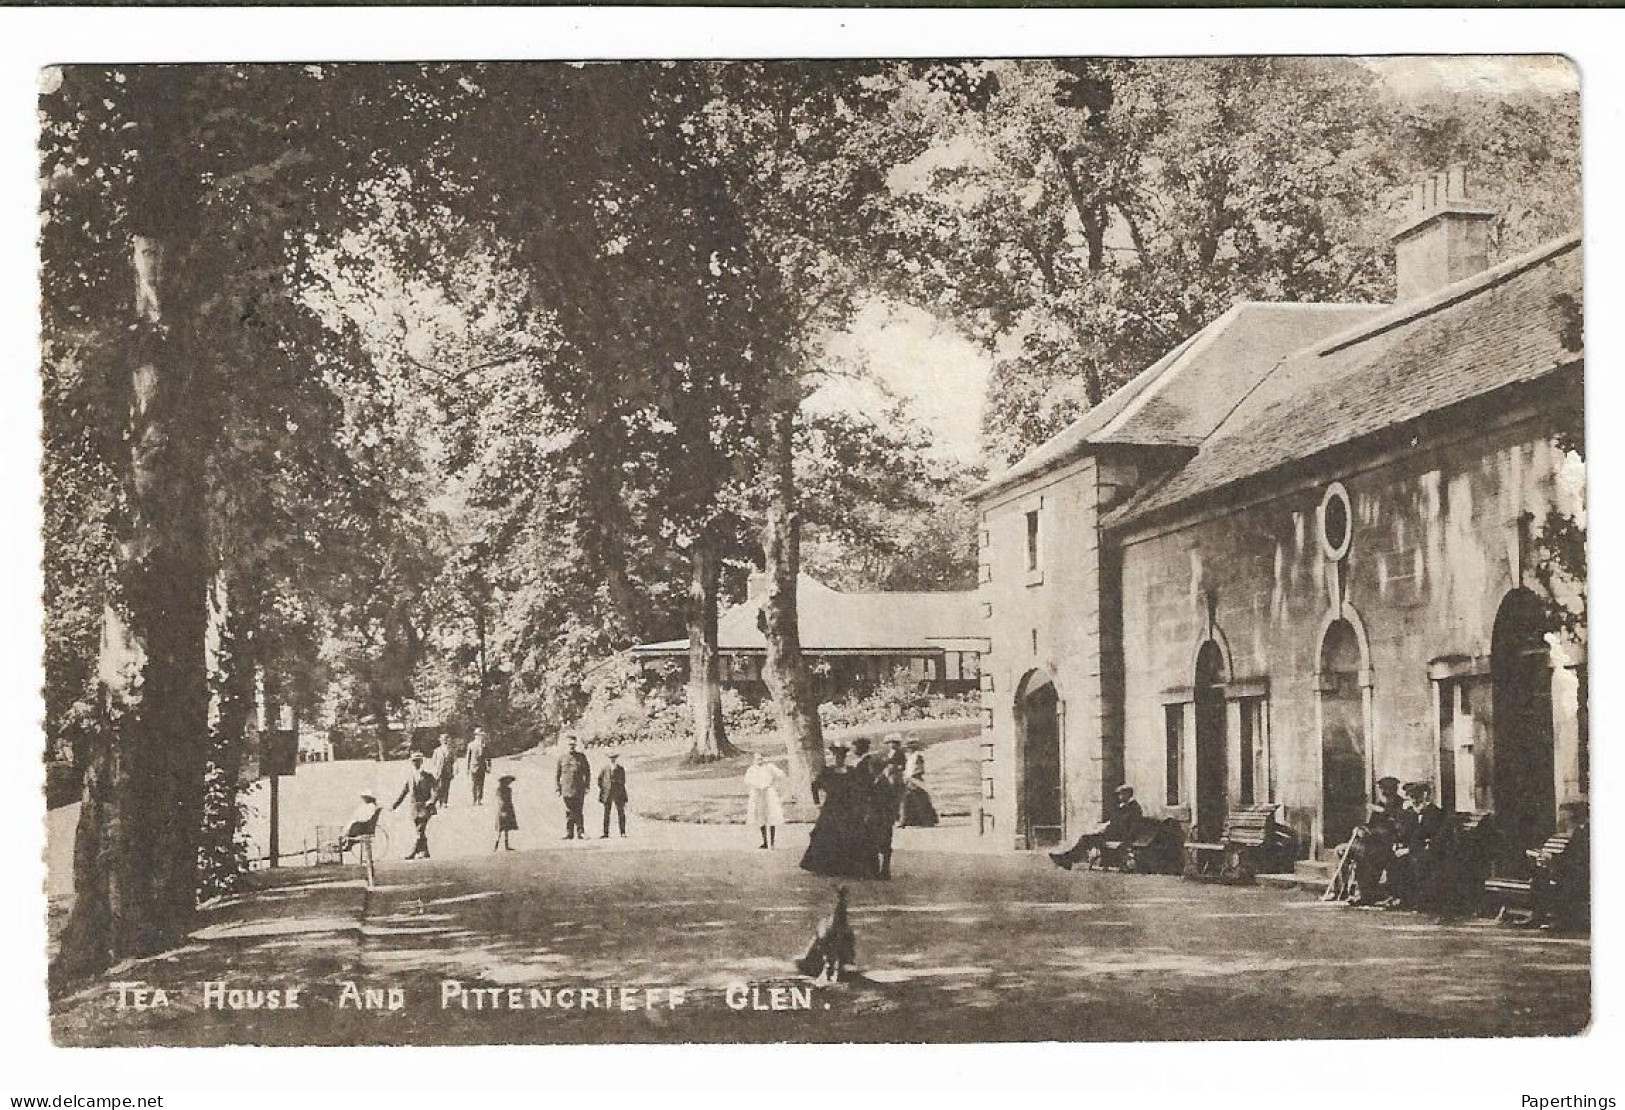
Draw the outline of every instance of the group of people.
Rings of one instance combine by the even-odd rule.
[[[423,765],[420,769],[434,779],[433,801],[437,810],[447,808],[451,801],[451,787],[456,775],[458,763],[462,762],[469,778],[471,802],[476,806],[483,805],[486,779],[491,766],[491,758],[484,728],[476,727],[460,761],[449,738],[443,733],[436,747],[425,757],[414,753]]]
[[[1459,886],[1456,875],[1467,861],[1462,858],[1462,847],[1455,843],[1454,827],[1433,798],[1433,786],[1426,782],[1402,782],[1391,775],[1377,781],[1378,796],[1366,821],[1353,830],[1323,898],[1358,906],[1449,909]]]
[[[925,782],[925,758],[917,742],[905,747],[899,734],[887,738],[885,752],[871,752],[868,738],[829,745],[830,761],[812,782],[813,801],[821,807],[801,867],[817,873],[840,876],[890,878],[894,826],[935,826],[939,820]],[[601,839],[609,839],[613,822],[621,837],[627,836],[627,771],[613,751],[594,780],[591,764],[575,738],[567,737],[555,768],[555,788],[565,807],[564,840],[586,840],[585,803],[595,782],[602,811]],[[391,808],[409,805],[416,835],[408,860],[431,857],[428,832],[432,818],[448,804],[457,761],[444,738],[431,753],[412,752],[409,772]],[[746,773],[748,824],[758,829],[761,849],[775,848],[778,826],[784,822],[786,772],[757,753]],[[494,851],[512,850],[511,834],[519,829],[513,794],[514,774],[498,777]],[[477,728],[462,758],[469,776],[472,805],[482,805],[491,758],[484,730]],[[382,811],[374,794],[366,792],[341,837],[342,848],[375,831]]]
[[[936,825],[937,816],[924,782],[924,759],[917,743],[905,752],[901,736],[887,737],[885,753],[871,753],[868,738],[856,738],[850,747],[839,743],[829,745],[829,762],[812,782],[813,801],[821,807],[799,866],[814,873],[833,876],[890,879],[894,828],[898,825]],[[771,828],[764,828],[764,846],[772,843]]]
[[[556,767],[556,791],[565,803],[566,825],[563,840],[586,839],[584,807],[593,779],[590,763],[574,737],[567,737],[565,743],[566,750],[559,756]],[[620,763],[619,754],[611,751],[597,777],[598,800],[602,807],[602,840],[610,837],[612,815],[616,818],[620,837],[627,837],[626,807],[628,799],[626,770]]]
[[[391,808],[396,809],[409,802],[416,836],[407,860],[431,857],[428,830],[432,817],[450,803],[450,787],[458,761],[445,737],[428,757],[418,751],[410,755],[410,771]],[[484,729],[477,728],[463,757],[470,780],[472,805],[483,806],[485,781],[492,764]],[[510,847],[509,834],[518,828],[512,792],[513,775],[499,776],[497,789],[496,836],[492,851]],[[377,812],[376,801],[371,794],[362,794],[364,810],[370,802],[373,809],[367,833],[376,828]],[[362,824],[363,811],[357,811],[344,838],[353,840]]]

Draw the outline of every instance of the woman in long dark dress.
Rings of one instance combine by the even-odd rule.
[[[935,827],[938,823],[938,815],[924,782],[925,776],[924,758],[918,742],[910,745],[905,768],[904,785],[899,823],[906,827]]]
[[[830,747],[831,763],[822,770],[812,783],[812,799],[820,806],[807,849],[800,862],[801,868],[817,874],[842,877],[867,877],[873,875],[873,852],[869,845],[867,818],[869,797],[868,784],[846,766],[847,746],[833,743]]]
[[[493,845],[493,853],[499,849],[511,850],[510,833],[517,830],[518,826],[512,788],[515,777],[510,774],[499,777],[497,792],[498,800],[496,823],[496,839]]]

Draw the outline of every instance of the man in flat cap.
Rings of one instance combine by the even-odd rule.
[[[618,820],[619,835],[624,838],[627,834],[626,827],[626,806],[628,799],[626,771],[620,763],[618,753],[612,752],[608,755],[608,764],[601,769],[598,778],[598,798],[603,810],[602,839],[610,838],[611,816],[613,810]]]
[[[1142,808],[1134,796],[1133,788],[1124,783],[1115,788],[1116,807],[1111,817],[1080,837],[1072,847],[1063,852],[1052,852],[1048,854],[1056,866],[1070,870],[1075,864],[1088,860],[1091,854],[1098,851],[1109,841],[1125,840],[1132,831],[1135,822],[1143,816]]]
[[[578,750],[578,742],[573,736],[566,740],[566,751],[559,757],[556,769],[557,792],[564,802],[566,810],[566,831],[564,839],[585,839],[584,818],[584,801],[592,781],[590,765],[585,755]]]
[[[427,836],[427,827],[436,810],[437,785],[434,776],[424,768],[424,755],[420,752],[413,752],[411,756],[411,771],[391,809],[398,809],[405,800],[411,798],[413,820],[416,830],[416,840],[412,850],[405,858],[409,860],[419,858],[429,858],[430,852]]]

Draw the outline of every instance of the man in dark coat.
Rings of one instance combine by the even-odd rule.
[[[1082,834],[1071,848],[1063,852],[1052,852],[1048,854],[1055,865],[1069,870],[1076,864],[1087,860],[1091,852],[1099,849],[1107,842],[1124,840],[1131,834],[1135,822],[1142,818],[1143,812],[1131,786],[1124,784],[1115,789],[1116,808],[1111,817],[1090,831]]]
[[[1390,903],[1396,900],[1396,887],[1404,885],[1396,865],[1395,847],[1401,843],[1404,831],[1414,820],[1405,808],[1399,780],[1391,775],[1376,780],[1378,799],[1370,806],[1358,849],[1352,837],[1348,851],[1354,862],[1354,892],[1347,904],[1359,906]]]
[[[430,757],[429,768],[436,780],[437,788],[436,804],[438,808],[446,808],[449,804],[451,783],[454,775],[456,758],[447,735],[442,734],[436,747]]]
[[[586,756],[578,750],[578,742],[572,737],[566,741],[567,750],[559,758],[556,771],[557,790],[566,807],[566,831],[564,839],[585,839],[584,822],[584,801],[592,781],[590,766]]]
[[[603,808],[602,838],[609,839],[612,808],[617,814],[620,837],[626,837],[626,804],[628,799],[625,768],[620,765],[617,752],[608,756],[609,764],[600,770],[597,782],[599,800]]]
[[[411,771],[391,809],[398,809],[405,800],[411,798],[413,819],[416,830],[416,839],[413,849],[405,858],[409,860],[420,858],[429,858],[430,852],[427,836],[427,827],[436,810],[437,783],[435,777],[424,768],[424,756],[416,751],[411,756]]]
[[[888,760],[878,760],[875,765],[878,769],[875,777],[869,787],[869,833],[875,857],[875,876],[888,881],[891,877],[894,831],[905,787],[901,766]]]
[[[1389,883],[1393,896],[1403,905],[1430,908],[1439,897],[1438,866],[1445,824],[1444,812],[1432,802],[1432,785],[1425,782],[1412,782],[1404,785],[1405,808],[1394,848],[1394,858],[1389,867]]]

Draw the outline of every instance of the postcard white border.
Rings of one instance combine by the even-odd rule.
[[[1591,503],[1594,776],[1616,795],[1623,792],[1616,741],[1625,724],[1615,665],[1625,612],[1609,571],[1620,534],[1625,452],[1611,422],[1625,410],[1621,266],[1625,82],[1620,13],[1600,11],[987,11],[744,9],[452,9],[367,7],[350,9],[0,9],[0,320],[0,427],[5,447],[0,500],[5,526],[0,652],[0,820],[4,820],[0,948],[0,1099],[25,1094],[166,1093],[169,1106],[214,1105],[284,1107],[291,1096],[314,1108],[391,1101],[464,1107],[472,1100],[519,1097],[531,1104],[603,1097],[608,1090],[641,1090],[639,1105],[717,1105],[697,1092],[724,1087],[771,1106],[827,1105],[845,1089],[865,1089],[878,1099],[929,1099],[932,1104],[992,1106],[1024,1091],[1072,1109],[1107,1100],[1149,1106],[1198,1097],[1202,1106],[1339,1107],[1380,1099],[1515,1109],[1523,1093],[1625,1097],[1619,1051],[1607,1044],[1623,1030],[1619,824],[1606,804],[1597,813],[1594,1024],[1589,1036],[1572,1040],[1175,1045],[1058,1045],[738,1049],[720,1046],[648,1048],[65,1050],[49,1047],[45,1017],[40,861],[38,455],[33,91],[38,67],[57,62],[598,58],[629,57],[1291,53],[1564,53],[1580,64],[1584,115],[1588,318]]]

